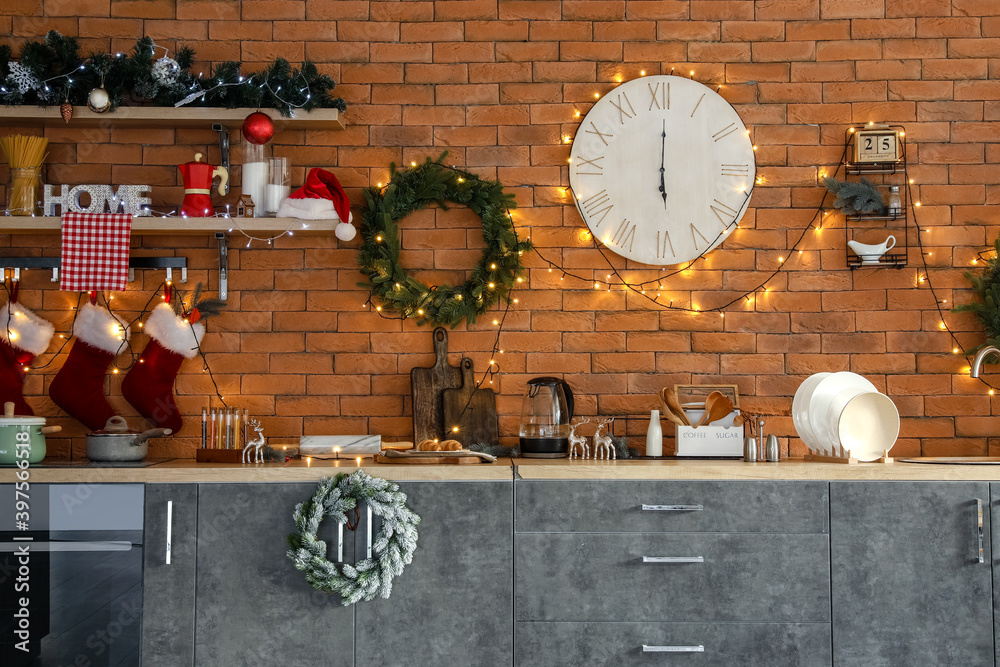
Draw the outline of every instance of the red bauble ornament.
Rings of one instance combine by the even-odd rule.
[[[247,141],[254,144],[264,144],[271,140],[275,130],[273,121],[267,114],[260,112],[254,112],[247,116],[242,125],[242,134]]]

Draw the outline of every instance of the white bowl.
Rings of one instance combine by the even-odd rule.
[[[845,389],[862,389],[877,392],[877,388],[869,381],[860,375],[850,372],[835,372],[824,378],[817,384],[812,392],[808,405],[808,422],[821,451],[828,455],[834,455],[841,443],[838,433],[830,428],[827,416],[834,398]]]
[[[873,461],[883,456],[884,452],[891,449],[898,437],[900,422],[898,411],[890,398],[877,392],[858,394],[846,404],[839,417],[837,431],[839,440],[852,456],[861,461]]]
[[[799,437],[810,450],[819,452],[819,445],[816,437],[812,430],[809,420],[809,413],[808,408],[812,393],[816,386],[825,378],[832,373],[822,372],[807,377],[799,386],[793,399],[792,410],[793,424]]]

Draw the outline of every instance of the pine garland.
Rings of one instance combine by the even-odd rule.
[[[425,162],[398,172],[394,164],[390,166],[390,183],[382,189],[371,187],[365,190],[366,207],[362,215],[362,245],[359,251],[361,270],[371,281],[358,285],[369,290],[379,303],[378,307],[394,311],[404,318],[416,318],[418,324],[430,323],[455,327],[464,319],[471,324],[501,299],[510,301],[510,292],[523,273],[521,255],[532,248],[531,241],[519,239],[511,221],[510,212],[516,205],[513,195],[505,192],[501,183],[482,179],[471,173],[446,167],[442,163],[446,152],[435,161],[428,157]],[[435,203],[446,209],[448,202],[466,205],[482,219],[485,246],[481,259],[472,269],[468,280],[460,286],[441,285],[429,287],[407,274],[399,264],[400,246],[399,221],[412,212]]]
[[[319,591],[341,595],[344,607],[362,600],[370,601],[377,596],[388,598],[391,593],[393,578],[400,575],[406,565],[411,563],[418,537],[416,528],[421,518],[406,506],[406,496],[396,484],[370,476],[361,469],[351,474],[340,473],[334,478],[324,477],[309,500],[296,506],[294,516],[297,532],[289,534],[287,555],[297,569],[305,573],[307,582]],[[363,500],[382,521],[381,529],[372,542],[373,558],[367,558],[352,565],[344,563],[339,566],[326,558],[327,544],[316,536],[323,517],[329,516],[339,523],[348,523],[348,512],[357,508],[359,500]]]
[[[980,275],[967,270],[964,274],[971,284],[974,293],[981,301],[967,304],[960,304],[953,307],[952,312],[973,312],[984,326],[987,336],[985,342],[965,352],[971,354],[975,353],[985,346],[1000,346],[1000,237],[994,241],[994,254],[986,260],[987,265]]]
[[[231,108],[275,108],[288,117],[294,109],[331,108],[346,111],[344,99],[330,95],[336,84],[329,76],[319,74],[315,65],[307,61],[297,70],[286,59],[278,58],[263,70],[252,74],[242,74],[240,62],[230,61],[219,64],[205,77],[191,72],[195,54],[193,49],[185,47],[179,49],[174,59],[156,56],[156,46],[150,37],[141,37],[129,55],[94,53],[86,61],[79,56],[77,39],[50,30],[43,42],[28,42],[22,47],[19,59],[15,62],[10,47],[0,46],[0,82],[5,90],[0,92],[0,101],[7,105],[57,105],[67,100],[74,105],[86,105],[90,91],[102,85],[109,94],[112,110],[118,106],[142,104],[170,107],[187,98],[196,106]]]
[[[863,177],[857,182],[841,182],[831,177],[825,177],[824,182],[828,190],[836,196],[834,206],[846,214],[864,214],[883,213],[887,212],[887,206],[880,192],[872,182]]]

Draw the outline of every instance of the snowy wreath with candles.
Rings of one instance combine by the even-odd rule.
[[[297,530],[287,537],[290,549],[286,552],[296,568],[304,573],[309,584],[322,592],[340,594],[344,607],[362,600],[370,601],[377,596],[388,598],[391,594],[393,578],[401,574],[405,565],[411,563],[418,537],[416,526],[421,518],[406,506],[406,496],[397,485],[384,479],[371,477],[361,469],[351,474],[341,473],[334,478],[324,477],[309,500],[297,505],[293,514]],[[381,517],[381,527],[372,544],[373,558],[367,558],[352,565],[346,563],[338,564],[327,559],[327,543],[316,536],[323,518],[328,516],[354,530],[359,522],[358,501],[363,499],[374,515]],[[349,516],[353,509],[354,521],[352,525]]]

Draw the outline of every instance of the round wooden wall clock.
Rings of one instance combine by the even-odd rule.
[[[716,91],[696,81],[672,75],[641,77],[621,84],[597,101],[580,124],[572,145],[569,178],[578,210],[595,237],[617,254],[644,264],[669,265],[689,261],[719,245],[743,216],[757,175],[753,148],[745,126],[735,109]]]

